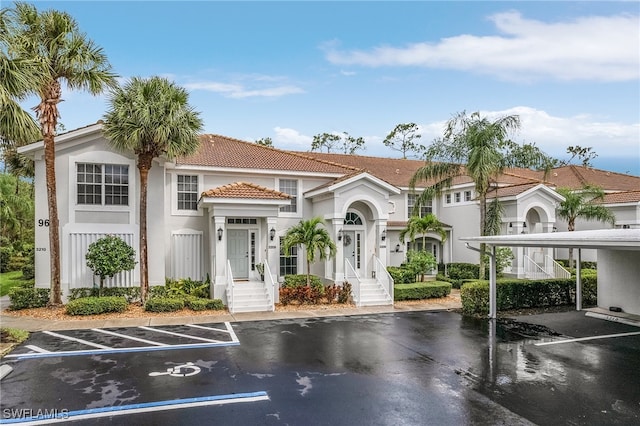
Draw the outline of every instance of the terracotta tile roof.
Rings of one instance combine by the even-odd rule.
[[[525,192],[530,189],[540,184],[540,182],[531,182],[533,183],[528,183],[499,187],[496,189],[489,190],[487,194],[487,198],[495,198],[496,196],[501,197],[509,197],[518,195]]]
[[[581,166],[571,165],[552,169],[546,180],[556,187],[565,187],[573,189],[580,189],[586,184],[595,185],[600,187],[606,191],[632,191],[640,189],[640,177]],[[544,173],[539,171],[534,171],[526,169],[510,169],[510,172],[522,176],[541,179],[544,179]]]
[[[351,173],[355,168],[314,158],[298,153],[271,148],[218,135],[207,134],[200,136],[200,148],[196,153],[190,156],[178,158],[176,164],[231,168],[244,168],[312,172],[336,174]]]
[[[601,204],[611,204],[636,203],[640,203],[640,190],[635,191],[631,191],[611,193],[605,195],[602,200],[597,203]]]
[[[277,200],[290,199],[291,195],[251,183],[241,182],[234,182],[236,183],[229,184],[208,190],[202,193],[202,197],[217,198],[232,198],[255,199],[275,199]]]

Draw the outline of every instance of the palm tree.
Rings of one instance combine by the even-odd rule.
[[[455,177],[467,175],[473,180],[480,207],[479,227],[481,236],[486,236],[487,196],[491,183],[508,167],[514,166],[527,167],[534,166],[543,167],[549,165],[549,158],[534,146],[526,144],[521,147],[510,140],[509,135],[520,127],[519,117],[515,115],[502,116],[492,121],[476,112],[468,116],[464,111],[456,115],[447,122],[443,138],[436,139],[425,151],[426,164],[415,172],[410,181],[410,188],[415,189],[416,183],[427,182],[427,187],[416,200],[416,205],[422,204],[451,187]],[[486,245],[480,244],[480,259],[483,259]],[[480,260],[480,277],[484,276],[484,263]],[[516,154],[527,152],[526,156]]]
[[[326,229],[317,227],[324,221],[319,217],[315,217],[309,220],[299,222],[299,224],[289,229],[285,235],[283,241],[283,251],[288,254],[291,248],[298,245],[305,245],[307,268],[307,287],[310,287],[311,275],[310,269],[311,265],[316,259],[316,253],[319,253],[319,259],[322,260],[336,256],[336,246]]]
[[[416,235],[422,234],[422,248],[425,249],[426,235],[429,232],[434,232],[439,234],[443,243],[446,239],[446,233],[441,222],[440,223],[434,214],[428,214],[423,217],[415,215],[410,217],[407,223],[407,227],[401,231],[399,237],[401,242],[405,243],[405,236],[408,236],[410,241],[413,241]]]
[[[29,93],[36,93],[40,98],[39,104],[34,108],[40,127],[40,132],[43,139],[49,220],[49,233],[51,272],[51,304],[61,304],[59,242],[59,224],[57,206],[55,163],[55,132],[60,116],[58,108],[62,93],[61,82],[66,82],[67,87],[72,90],[85,90],[95,95],[116,84],[116,75],[111,72],[111,67],[102,49],[98,47],[80,31],[76,21],[67,13],[54,10],[48,10],[39,13],[34,5],[23,3],[16,3],[15,8],[2,17],[3,40],[7,41],[9,59],[38,65],[37,70],[41,75],[37,82],[37,88],[29,87],[23,88]]]
[[[187,91],[164,78],[154,77],[147,79],[134,77],[122,87],[112,90],[109,109],[105,115],[104,131],[107,138],[116,149],[126,152],[134,152],[137,157],[137,166],[140,178],[140,229],[139,233],[140,243],[140,281],[142,302],[146,302],[148,291],[147,212],[147,198],[148,176],[154,158],[162,156],[173,158],[194,153],[199,147],[198,133],[202,131],[203,123],[198,113],[189,105]]]
[[[565,198],[559,205],[556,211],[557,216],[568,222],[568,231],[575,231],[575,223],[576,219],[580,218],[588,221],[592,220],[615,224],[615,216],[609,209],[604,206],[596,203],[602,200],[605,194],[601,188],[589,185],[585,185],[582,189],[577,191],[567,188],[558,188],[557,192]],[[569,248],[569,268],[573,267],[573,249]]]

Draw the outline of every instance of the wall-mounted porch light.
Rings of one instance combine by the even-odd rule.
[[[219,241],[223,240],[222,239],[223,234],[223,230],[221,227],[217,229],[218,242]]]
[[[395,252],[398,253],[400,252],[400,246],[401,248],[400,244],[397,244],[395,247]]]
[[[383,231],[382,229],[381,236],[381,240],[384,241],[386,240],[386,229],[384,229]]]
[[[338,241],[341,241],[343,236],[343,229],[341,228],[338,232],[337,237]]]
[[[270,240],[273,241],[275,237],[276,233],[276,232],[275,228],[272,227],[269,232]]]
[[[527,225],[526,222],[523,222],[522,227],[523,225],[523,229],[521,233],[521,234],[525,234],[526,232]]]

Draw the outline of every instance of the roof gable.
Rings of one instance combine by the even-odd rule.
[[[286,200],[291,199],[291,195],[251,183],[243,182],[236,182],[234,183],[225,185],[204,191],[201,195],[204,198],[221,198],[250,199],[273,200]]]

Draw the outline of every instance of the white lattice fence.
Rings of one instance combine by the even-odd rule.
[[[133,233],[105,233],[83,232],[71,232],[69,235],[69,250],[70,254],[69,277],[69,282],[70,288],[92,287],[94,283],[99,284],[99,277],[94,277],[92,270],[86,266],[86,255],[89,245],[99,239],[107,235],[111,235],[119,237],[135,249]],[[113,278],[106,278],[104,282],[104,287],[129,287],[134,285],[134,270],[129,271],[125,271],[115,275]]]
[[[199,231],[184,230],[186,231],[176,231],[172,232],[171,250],[172,274],[172,278],[176,279],[185,278],[189,278],[195,280],[203,280],[203,233]]]

